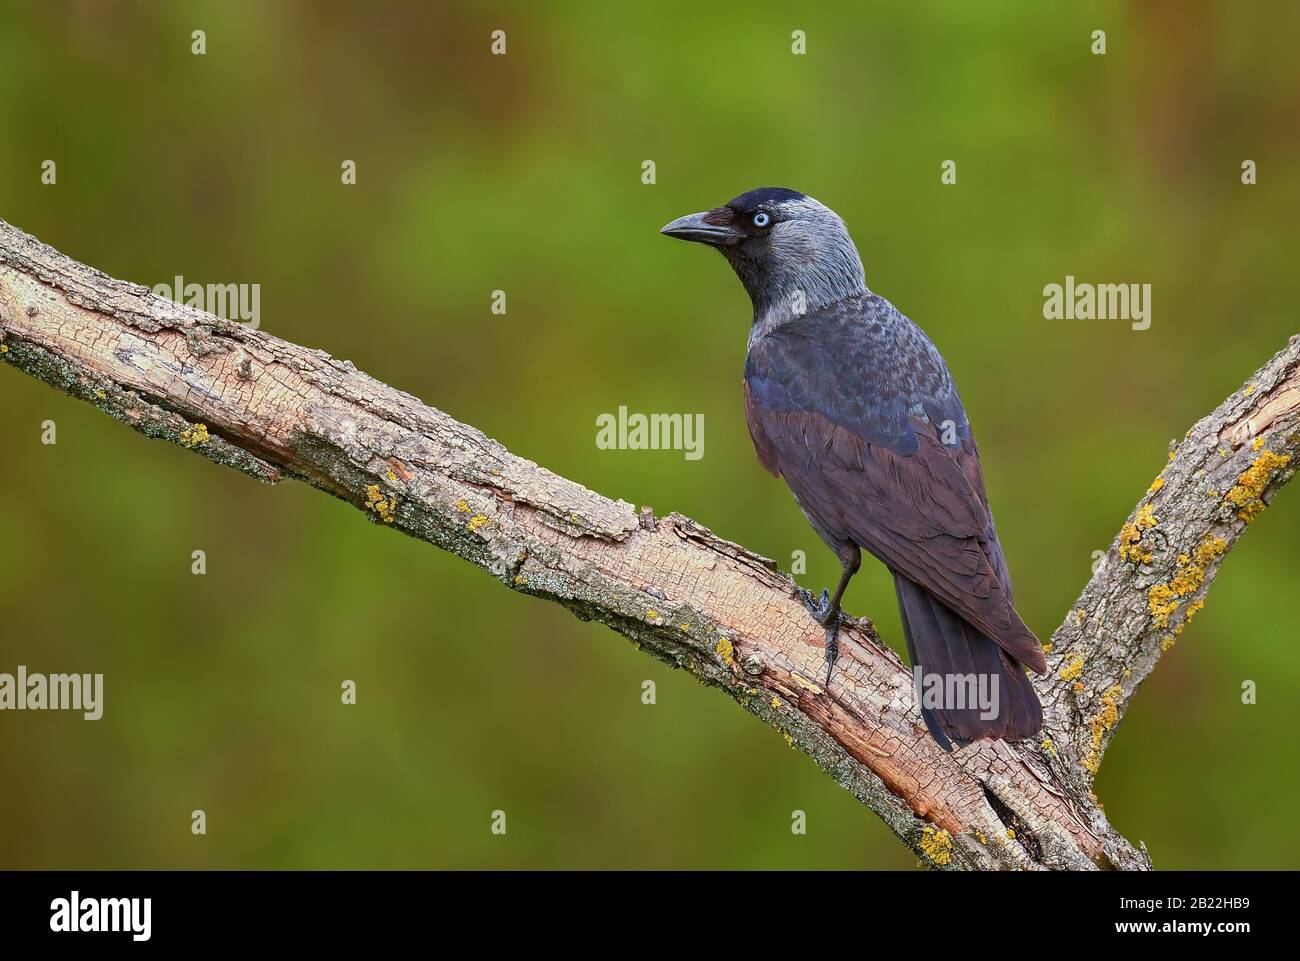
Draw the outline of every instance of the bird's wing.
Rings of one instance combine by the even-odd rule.
[[[936,596],[1016,658],[1043,673],[1046,664],[1040,644],[1015,611],[985,494],[979,459],[961,403],[941,358],[918,328],[872,294],[786,324],[752,343],[745,373],[747,416],[756,451],[767,470],[785,478],[805,513],[825,538],[856,543]]]

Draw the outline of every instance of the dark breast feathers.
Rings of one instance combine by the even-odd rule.
[[[853,542],[950,609],[1016,659],[1042,673],[1046,666],[1041,646],[1014,609],[1006,567],[987,502],[977,449],[962,404],[944,361],[924,333],[883,298],[864,292],[766,331],[751,342],[745,372],[747,419],[758,457],[768,470],[786,480],[809,521],[833,550]]]

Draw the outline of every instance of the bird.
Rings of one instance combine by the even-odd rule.
[[[840,603],[865,551],[891,571],[923,722],[945,752],[981,739],[1027,739],[1041,730],[1042,709],[1026,669],[1046,674],[1043,646],[1015,609],[1007,565],[995,528],[973,433],[949,368],[929,337],[889,301],[868,289],[859,252],[843,220],[825,204],[790,188],[764,187],[745,192],[720,207],[674,219],[660,230],[663,235],[712,247],[721,253],[741,281],[754,307],[744,372],[745,416],[761,466],[786,482],[806,519],[839,560],[843,573],[833,593],[795,589],[826,634],[826,689],[832,684],[841,624],[849,623]]]

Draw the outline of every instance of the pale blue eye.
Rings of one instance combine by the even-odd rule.
[[[770,216],[765,212],[760,211],[753,216],[753,223],[755,226],[760,228],[768,226],[771,220]]]

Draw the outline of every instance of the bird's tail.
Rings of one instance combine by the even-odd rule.
[[[894,572],[901,618],[923,718],[932,735],[945,750],[976,739],[1022,739],[1038,734],[1042,721],[1041,706],[1023,666],[996,643],[904,575]]]

